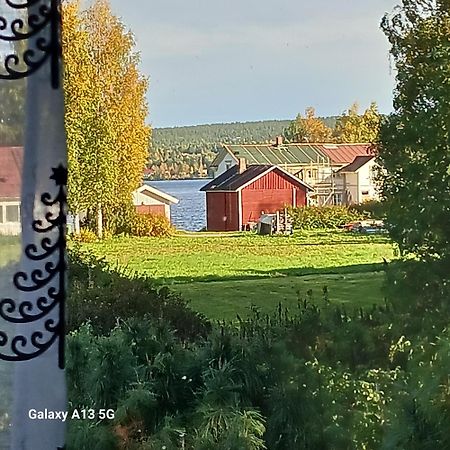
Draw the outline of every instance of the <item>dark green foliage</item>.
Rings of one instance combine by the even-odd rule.
[[[397,83],[394,100],[394,112],[383,123],[380,137],[378,161],[384,169],[380,174],[384,199],[389,205],[387,218],[390,224],[391,235],[398,243],[403,252],[416,254],[426,258],[450,256],[450,47],[449,43],[450,23],[450,6],[448,0],[434,2],[426,0],[403,0],[402,5],[393,15],[383,18],[382,27],[392,46],[391,52],[397,71]]]
[[[361,220],[367,217],[367,215],[352,208],[344,206],[304,206],[306,207],[289,208],[289,213],[292,219],[293,225],[295,229],[323,229],[337,228],[354,221]]]
[[[119,448],[119,439],[115,434],[111,432],[111,428],[106,425],[92,423],[85,420],[79,420],[70,424],[68,435],[68,441],[69,443],[67,448],[71,450],[110,450]]]
[[[450,430],[448,426],[450,422],[450,382],[448,374],[450,373],[450,337],[447,329],[438,339],[427,339],[422,345],[412,347],[409,352],[407,367],[408,376],[403,381],[396,391],[388,415],[389,420],[382,447],[386,449],[411,450],[429,450],[450,448]]]
[[[26,81],[22,80],[6,81],[1,79],[0,84],[0,146],[19,146],[23,145],[23,135],[25,127],[25,103]]]
[[[104,260],[100,260],[91,254],[73,246],[69,253],[69,285],[68,300],[69,310],[68,314],[69,320],[68,326],[69,330],[75,330],[83,323],[90,321],[97,332],[106,332],[114,328],[119,318],[143,317],[147,316],[166,321],[181,336],[185,338],[205,334],[208,328],[208,323],[202,315],[191,310],[181,297],[164,287],[159,286],[147,278],[136,273],[130,273],[124,269],[112,269]]]
[[[24,142],[25,116],[26,78],[17,80],[0,80],[0,146],[22,146]],[[10,53],[23,54],[27,45],[26,40],[12,42],[10,50],[4,47],[1,49]],[[23,72],[26,68],[24,62],[19,60],[17,69]]]
[[[418,333],[429,328],[426,324],[436,323],[436,318],[440,317],[445,319],[450,313],[450,274],[448,261],[431,261],[424,263],[413,260],[400,263],[392,264],[387,272],[386,286],[389,297],[397,299],[394,306],[399,313],[408,313],[411,317],[409,325],[416,328],[411,330],[414,333]],[[414,302],[410,301],[414,297]]]
[[[187,346],[165,327],[148,320],[134,320],[126,322],[106,336],[95,336],[90,327],[84,327],[68,338],[69,359],[81,362],[82,369],[88,366],[91,370],[78,370],[75,364],[68,364],[69,380],[77,377],[69,396],[73,407],[85,404],[100,407],[108,400],[108,407],[117,409],[116,418],[110,424],[111,431],[133,448],[145,449],[142,439],[148,446],[161,441],[163,431],[165,441],[180,444],[183,439],[187,449],[256,449],[326,448],[331,441],[336,449],[356,448],[363,443],[379,442],[381,436],[380,423],[369,415],[380,407],[377,401],[362,402],[366,392],[378,392],[393,377],[388,367],[374,375],[367,371],[367,366],[361,366],[361,376],[348,370],[355,362],[337,350],[341,340],[362,350],[367,341],[356,342],[353,332],[341,337],[332,306],[325,306],[323,315],[306,301],[299,304],[298,311],[290,313],[281,308],[269,317],[260,317],[257,311],[247,320],[240,322],[239,326],[224,324],[216,327],[207,340],[199,339]],[[373,312],[372,319],[340,315],[338,322],[345,320],[350,328],[353,322],[356,328],[364,320],[366,329],[375,331],[379,326],[376,317],[389,315],[387,311]],[[370,346],[367,350],[387,362],[389,335],[385,345],[375,348]],[[79,348],[88,344],[84,358],[80,358]],[[302,343],[310,351],[298,350],[298,343]],[[169,421],[173,432],[169,438],[167,426]],[[87,430],[95,436],[98,429],[94,427]],[[77,436],[82,431],[75,429],[70,436]],[[308,343],[303,343],[303,337],[308,334]],[[333,369],[327,365],[339,361]],[[364,427],[360,427],[360,420],[364,420]]]
[[[371,219],[385,219],[387,212],[387,204],[380,201],[374,200],[370,200],[360,204],[352,205],[352,209],[360,213],[361,215]]]

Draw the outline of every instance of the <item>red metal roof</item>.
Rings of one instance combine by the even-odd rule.
[[[354,161],[356,157],[361,156],[374,155],[373,144],[315,144],[320,150],[328,156],[333,164],[348,164]]]
[[[23,147],[0,147],[0,198],[20,198],[21,194],[22,164],[23,166]]]

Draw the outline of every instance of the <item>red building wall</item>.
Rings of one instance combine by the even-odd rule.
[[[206,192],[207,212],[207,229],[210,231],[234,231],[239,230],[238,194],[237,192]]]
[[[165,216],[165,205],[137,205],[136,207],[136,211],[140,214],[152,214]]]
[[[293,183],[280,172],[274,170],[243,189],[241,194],[242,198],[242,224],[245,225],[249,222],[256,222],[260,217],[262,212],[267,213],[274,213],[284,207],[285,205],[296,206],[306,205],[306,188]]]

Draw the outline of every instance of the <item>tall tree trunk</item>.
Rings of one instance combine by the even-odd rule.
[[[102,207],[101,203],[98,204],[97,215],[97,234],[100,239],[102,239],[103,233],[103,222]]]
[[[80,217],[79,213],[76,213],[74,216],[74,233],[77,235],[81,234],[80,233]]]

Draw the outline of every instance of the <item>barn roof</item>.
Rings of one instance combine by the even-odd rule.
[[[22,174],[23,156],[23,147],[0,147],[0,198],[9,199],[16,199],[21,197]]]
[[[284,143],[279,145],[271,144],[261,144],[223,145],[223,149],[218,153],[211,166],[216,168],[227,152],[237,161],[240,158],[245,158],[248,164],[273,165],[284,166],[282,165],[328,163],[341,165],[351,163],[356,156],[364,156],[371,153],[372,144],[343,144],[321,143]]]
[[[280,167],[273,165],[251,165],[243,172],[239,174],[239,168],[237,165],[232,167],[204,186],[199,190],[204,191],[237,191],[266,174],[274,170],[279,171],[291,180],[293,184],[301,185],[312,191],[313,188],[308,185],[301,180]]]
[[[368,162],[373,159],[374,159],[374,156],[368,155],[366,156],[358,156],[348,165],[339,170],[338,172],[343,173],[352,172],[356,172]]]

